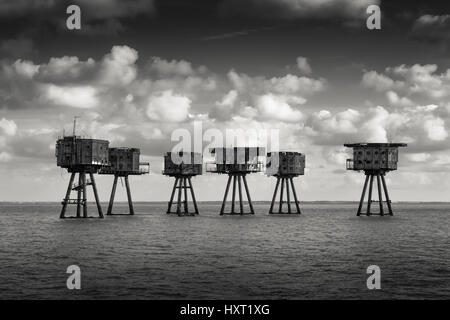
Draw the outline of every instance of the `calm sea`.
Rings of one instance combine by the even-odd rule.
[[[256,216],[219,217],[220,203],[200,203],[200,217],[178,217],[165,214],[166,203],[135,203],[136,216],[119,216],[88,220],[59,219],[60,204],[12,204],[2,203],[0,209],[0,298],[65,299],[91,298],[96,299],[323,299],[373,299],[399,298],[450,299],[450,204],[426,203],[394,203],[395,217],[355,217],[356,203],[302,203],[302,216],[271,216],[267,215],[268,203],[255,203]],[[81,268],[82,289],[78,291],[66,289],[66,268],[74,263]],[[381,290],[368,290],[366,284],[368,265],[378,265],[381,269]],[[115,213],[127,212],[127,205],[123,203],[115,205]],[[95,213],[95,206],[89,206],[90,215]]]

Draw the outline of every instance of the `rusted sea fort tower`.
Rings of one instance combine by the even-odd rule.
[[[257,147],[235,147],[233,148],[214,148],[210,150],[215,156],[215,162],[210,164],[206,171],[222,174],[228,174],[228,180],[221,208],[220,215],[233,215],[254,214],[254,210],[250,195],[249,189],[247,184],[246,175],[251,173],[262,172],[263,164],[258,158],[265,155],[265,149]],[[231,206],[231,212],[225,212],[225,208],[229,191],[230,185],[233,180],[233,184]],[[243,181],[249,208],[248,212],[244,212],[244,199],[242,193],[242,187],[241,180]],[[236,194],[236,183],[238,186],[239,210],[237,211],[235,206]]]
[[[297,195],[293,181],[293,178],[304,174],[305,168],[305,155],[298,152],[272,152],[267,153],[266,164],[266,174],[269,176],[275,176],[277,180],[273,196],[270,207],[269,214],[301,214],[301,212]],[[275,204],[280,183],[281,181],[281,187],[278,207],[278,211],[273,211]],[[291,187],[295,206],[293,211],[291,207],[290,187]],[[284,197],[284,192],[286,189],[286,196],[287,212],[283,211]]]
[[[124,177],[129,209],[129,215],[134,215],[134,210],[129,182],[129,175],[141,175],[149,173],[149,163],[140,162],[140,149],[136,148],[117,147],[113,148],[109,148],[109,166],[103,167],[99,170],[99,174],[108,175],[114,175],[114,179],[108,208],[107,215],[113,215],[112,211],[118,179]]]
[[[369,183],[369,188],[366,215],[369,216],[374,214],[371,210],[372,198],[373,182],[375,176],[377,180],[379,209],[379,213],[374,213],[383,216],[385,215],[383,202],[386,202],[389,215],[393,216],[392,206],[384,176],[387,172],[392,171],[397,169],[398,157],[398,147],[407,147],[407,144],[401,143],[356,143],[354,144],[343,144],[347,147],[353,148],[353,159],[347,159],[347,170],[364,171],[366,177],[359,205],[357,213],[357,216],[361,216],[367,187]],[[385,197],[385,201],[383,201],[382,188],[384,191]]]
[[[175,179],[170,199],[168,205],[167,214],[175,213],[179,216],[191,216],[198,215],[199,212],[191,179],[194,176],[202,174],[203,166],[203,158],[201,153],[186,152],[180,151],[182,152],[174,153],[168,152],[164,157],[164,166],[163,175],[174,177]],[[189,211],[188,201],[189,203],[188,192],[188,188],[190,191],[191,197],[194,208],[194,211]],[[175,205],[175,211],[172,209]],[[176,201],[175,200],[175,195],[177,196]]]
[[[103,214],[98,196],[94,175],[101,167],[109,165],[108,158],[108,151],[109,141],[103,140],[81,138],[75,135],[75,130],[73,136],[65,136],[57,140],[55,152],[58,167],[66,168],[71,175],[69,183],[65,197],[62,202],[62,208],[60,218],[65,218],[66,209],[68,204],[77,204],[76,218],[87,218],[87,197],[86,186],[90,185],[92,186],[98,211],[99,218],[103,218]],[[70,199],[71,191],[77,191],[77,199]],[[74,184],[75,175],[78,174],[78,183]],[[89,174],[90,179],[86,179],[86,174]],[[83,207],[83,213],[81,216],[81,207]]]

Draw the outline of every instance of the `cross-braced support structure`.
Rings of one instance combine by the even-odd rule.
[[[301,212],[292,176],[278,176],[270,208],[269,214],[301,214]],[[275,205],[279,187],[281,181],[281,187],[278,206],[278,211],[273,211]],[[295,206],[293,211],[291,205],[291,198],[290,196],[291,190],[292,188],[292,193]],[[283,205],[285,202],[287,205],[287,212],[283,210]],[[286,190],[286,201],[284,201],[284,194]]]
[[[364,204],[366,191],[368,184],[369,186],[366,215],[368,216],[376,215],[385,216],[383,202],[385,202],[388,210],[387,214],[391,216],[393,215],[393,213],[387,187],[385,180],[385,171],[366,171],[365,173],[366,177],[357,213],[357,217],[361,215]],[[374,180],[376,176],[378,192],[379,213],[372,213],[371,208],[372,203],[377,201],[372,200],[372,196]],[[382,188],[384,191],[385,201],[383,201]]]
[[[73,218],[88,218],[87,207],[87,192],[86,187],[91,184],[93,190],[98,211],[99,218],[103,218],[103,214],[98,195],[95,181],[93,172],[79,171],[75,172],[71,172],[71,175],[65,198],[63,199],[62,204],[62,209],[60,214],[60,218],[62,219],[66,218],[66,210],[68,204],[76,204],[77,206],[76,216]],[[69,198],[73,190],[77,192],[77,198],[73,199]],[[78,174],[78,183],[74,185],[75,175]],[[88,172],[90,180],[85,179]],[[81,214],[81,207],[83,207],[83,214]]]
[[[246,173],[237,173],[233,172],[228,174],[228,180],[223,200],[220,212],[220,215],[235,215],[254,214],[254,210],[248,187],[246,177]],[[225,212],[226,203],[227,203],[228,194],[230,187],[232,181],[233,183],[232,191],[231,208],[230,212]],[[249,208],[249,212],[244,212],[244,200],[242,192],[242,182],[243,182]],[[239,211],[236,211],[236,183],[238,186],[238,191]]]
[[[114,180],[111,193],[109,204],[108,206],[107,215],[134,215],[134,209],[131,194],[129,182],[128,175],[123,175],[115,174],[114,176]],[[127,197],[129,209],[129,214],[113,214],[112,211],[115,196],[117,184],[119,178],[123,177],[125,181],[125,185],[127,194]]]
[[[191,176],[181,175],[176,175],[171,195],[170,200],[168,204],[167,214],[178,214],[178,216],[191,216],[198,215],[199,213],[194,191],[191,179]],[[189,202],[188,195],[188,189],[190,190],[191,198],[194,207],[194,211],[189,212],[189,208],[188,204]],[[175,211],[172,211],[172,207],[176,207]],[[175,195],[177,196],[176,201],[175,201]]]

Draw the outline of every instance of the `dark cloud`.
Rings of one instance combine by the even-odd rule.
[[[431,15],[427,14],[419,17],[414,23],[412,30],[412,37],[417,40],[438,43],[443,42],[448,44],[450,41],[450,14],[444,15]]]
[[[239,0],[224,0],[220,8],[222,16],[249,16],[254,18],[271,19],[285,19],[289,20],[298,19],[352,19],[358,20],[367,18],[366,10],[369,5],[381,3],[377,0],[362,0],[358,1],[350,0],[334,0],[326,1],[304,0],[286,0],[282,1],[276,0],[249,0],[245,1]]]

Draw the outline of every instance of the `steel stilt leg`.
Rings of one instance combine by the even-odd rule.
[[[110,197],[109,205],[108,206],[107,215],[112,215],[112,210],[115,196],[117,184],[118,178],[117,174],[116,176],[115,174],[114,179],[112,189]]]
[[[384,216],[383,200],[381,188],[380,175],[381,174],[377,174],[377,179],[378,195],[379,201],[380,215],[383,216]]]
[[[292,177],[289,179],[291,184],[292,190],[294,196],[297,212],[299,214],[301,214],[301,211],[299,205],[299,201],[298,201],[296,192],[295,187],[293,182],[293,178]]]
[[[389,213],[389,215],[393,216],[392,206],[391,208],[391,203],[388,192],[387,186],[385,181],[384,174],[382,174],[381,177],[382,182],[384,189],[386,201],[388,207]]]
[[[369,179],[369,175],[366,175],[366,177],[360,201],[357,213],[357,216],[360,216],[364,201],[365,197],[366,190]]]
[[[93,190],[96,203],[99,216],[99,218],[103,218],[103,214],[100,202],[98,195],[96,184],[95,180],[94,175],[93,173],[90,173],[90,177]]]
[[[233,184],[232,195],[231,212],[233,214],[235,214],[235,203],[236,187],[236,175],[233,175]]]
[[[282,213],[283,199],[284,190],[285,178],[282,178],[281,183],[280,199],[279,204],[279,212],[277,213],[281,214]]]
[[[230,174],[228,177],[228,180],[224,196],[221,208],[220,215],[223,215],[224,213],[225,206],[227,199],[228,194],[231,182],[232,177]]]
[[[86,175],[84,172],[82,175],[83,186],[82,190],[83,198],[83,218],[87,218],[87,201],[86,186],[87,182],[86,179]]]
[[[285,181],[286,185],[287,197],[288,213],[289,214],[291,214],[291,208],[290,195],[290,191],[289,184],[288,182],[289,178],[286,178]]]
[[[250,213],[253,214],[254,214],[254,210],[250,195],[250,194],[247,183],[246,179],[246,175],[245,174],[242,176],[242,180],[243,179],[246,192],[248,202],[250,209]]]
[[[180,217],[181,213],[181,204],[182,188],[182,178],[179,179],[178,192],[178,197],[177,201],[178,199],[177,206],[177,213]]]
[[[78,179],[77,196],[77,210],[76,217],[79,218],[81,217],[81,197],[82,179],[82,173],[78,173]]]
[[[372,197],[373,181],[374,175],[372,174],[371,173],[370,178],[369,190],[368,199],[367,211],[366,215],[369,216],[371,215],[371,209]]]
[[[65,214],[68,202],[70,200],[70,196],[72,189],[73,184],[76,173],[72,171],[71,175],[66,193],[65,197],[62,204],[63,205],[62,208],[60,215],[60,217],[61,219],[65,218]]]
[[[191,181],[191,177],[188,178],[189,186],[191,191],[191,195],[194,206],[195,212],[195,214],[199,214],[199,212],[196,200],[194,191],[193,186]]]
[[[125,175],[125,180],[127,195],[128,203],[129,207],[130,215],[134,215],[134,209],[132,200],[130,187],[129,182],[128,175]]]
[[[241,181],[241,177],[239,174],[238,179],[238,184],[239,196],[240,212],[241,215],[244,214],[243,198],[242,193]]]
[[[275,188],[273,195],[271,204],[269,212],[269,214],[273,214],[273,209],[275,202],[277,194],[280,181],[281,178],[279,177],[277,177],[277,180]]]
[[[184,214],[189,214],[188,203],[187,185],[186,181],[187,179],[185,176],[183,179],[184,203]]]
[[[166,213],[168,214],[171,213],[171,210],[173,203],[174,196],[177,188],[178,179],[180,178],[176,177],[175,176],[175,181],[173,187],[170,199],[168,203],[168,208]]]

